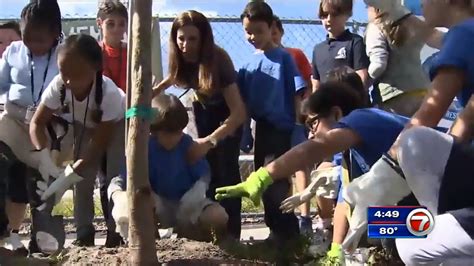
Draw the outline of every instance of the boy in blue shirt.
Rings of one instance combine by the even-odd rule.
[[[190,136],[182,132],[188,122],[188,115],[186,109],[176,96],[162,94],[154,98],[152,105],[157,112],[156,116],[150,127],[151,131],[148,148],[149,170],[149,182],[154,193],[155,211],[161,228],[177,227],[178,235],[196,239],[196,231],[209,233],[211,229],[219,236],[224,235],[228,217],[224,209],[218,204],[205,197],[210,180],[210,169],[208,163],[205,159],[200,159],[194,162],[187,159],[193,157],[190,149],[194,143]],[[113,202],[112,215],[116,223],[116,230],[126,239],[128,232],[128,205],[126,193],[126,175],[122,174],[111,181],[108,190],[108,196]]]
[[[245,8],[241,16],[247,40],[258,50],[250,58],[248,62],[238,71],[238,84],[249,114],[256,122],[254,164],[256,168],[260,168],[286,152],[291,148],[291,136],[294,129],[301,95],[306,87],[304,80],[299,74],[292,57],[285,49],[277,46],[272,40],[273,11],[264,1],[251,1]],[[275,240],[275,244],[284,244],[289,240],[295,239],[299,233],[298,222],[294,213],[284,215],[279,208],[280,203],[286,198],[291,191],[290,178],[291,172],[285,178],[273,184],[263,195],[266,225],[270,228],[271,232],[270,240]]]

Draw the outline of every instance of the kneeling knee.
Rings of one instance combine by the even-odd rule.
[[[218,228],[222,228],[226,226],[229,218],[228,215],[223,207],[216,203],[213,203],[204,209],[199,219],[202,224],[205,225],[212,227]]]

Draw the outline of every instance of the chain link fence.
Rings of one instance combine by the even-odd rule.
[[[234,64],[237,69],[244,64],[248,57],[248,55],[253,53],[254,49],[246,40],[240,18],[232,17],[214,17],[209,18],[213,31],[215,42],[227,51],[232,59]],[[281,18],[285,32],[282,42],[285,47],[293,47],[302,49],[307,57],[311,60],[314,45],[326,39],[326,32],[322,25],[321,20],[315,20],[299,18],[291,19]],[[161,42],[163,63],[163,70],[166,74],[168,58],[168,44],[171,27],[174,17],[160,17]],[[347,22],[347,28],[353,32],[361,35],[365,32],[366,23],[354,21]]]
[[[232,59],[234,64],[237,69],[245,63],[250,54],[254,53],[254,48],[249,44],[245,38],[240,18],[224,18],[209,18],[214,34],[215,42],[227,51]],[[285,47],[294,47],[303,50],[308,59],[311,61],[313,47],[318,43],[326,39],[326,32],[320,20],[298,19],[282,19],[282,21],[285,33],[282,42]],[[174,18],[170,17],[164,17],[160,19],[161,43],[162,50],[163,71],[166,76],[167,71],[169,44],[169,37],[172,22]],[[242,154],[239,161],[242,178],[246,178],[250,173],[254,171],[253,156],[251,155]],[[365,23],[353,21],[347,23],[347,28],[356,33],[363,35],[366,27]],[[187,108],[192,108],[193,94],[191,90],[183,95],[179,89],[175,89],[178,95],[182,95],[181,99]],[[190,124],[186,130],[189,135],[197,136],[192,114],[190,114]]]
[[[213,30],[215,42],[229,53],[236,69],[242,66],[246,61],[250,54],[254,53],[254,48],[249,44],[245,38],[241,20],[237,17],[210,17],[209,20]],[[303,18],[281,18],[285,32],[282,42],[285,47],[293,47],[302,49],[309,60],[311,61],[313,47],[318,43],[326,39],[326,32],[320,20],[307,19]],[[82,33],[86,33],[100,39],[100,33],[94,18],[72,19],[63,19],[63,29],[65,37],[72,34]],[[163,74],[166,75],[168,67],[169,43],[170,32],[172,23],[175,17],[174,15],[165,15],[159,18],[160,24],[161,56],[163,69]],[[242,155],[240,160],[242,177],[246,177],[254,170],[253,161],[253,156],[249,155]],[[366,27],[366,23],[351,21],[345,26],[353,32],[363,36]],[[192,90],[182,97],[182,99],[186,106],[191,107],[192,96]],[[187,130],[190,135],[197,136],[195,128],[191,122]],[[180,95],[185,91],[176,88],[171,88],[170,91],[175,94]],[[190,121],[193,121],[192,114]]]
[[[229,53],[236,69],[240,68],[254,51],[254,47],[245,40],[244,32],[240,18],[234,17],[211,17],[209,19],[213,31],[215,42]],[[318,43],[326,39],[326,32],[322,24],[321,20],[317,20],[297,18],[281,18],[285,33],[282,42],[285,47],[294,47],[303,50],[308,59],[311,61],[313,47]],[[168,69],[169,41],[171,26],[175,16],[163,16],[159,18],[160,24],[161,55],[163,70],[163,74],[166,75]],[[63,29],[66,35],[82,32],[90,34],[100,39],[100,34],[94,20],[65,20]],[[253,156],[251,155],[242,154],[240,158],[240,171],[243,178],[246,178],[250,173],[254,171]],[[189,91],[183,95],[184,91],[178,88],[171,88],[170,91],[177,95],[182,95],[181,99],[187,108],[192,108],[193,92]],[[367,24],[355,21],[351,21],[347,23],[347,28],[356,33],[363,35]],[[190,111],[190,124],[186,130],[192,137],[197,137],[196,129],[194,124],[194,117]]]

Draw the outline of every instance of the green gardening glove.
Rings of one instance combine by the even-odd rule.
[[[341,244],[333,243],[332,242],[330,250],[327,252],[326,256],[323,260],[322,265],[339,266],[344,266],[345,264],[345,258],[343,250]]]
[[[273,183],[273,179],[272,178],[266,169],[262,167],[258,170],[254,172],[243,182],[233,186],[229,186],[217,188],[216,191],[215,199],[219,201],[226,198],[243,197],[250,198],[255,206],[259,206],[262,193],[266,190],[267,187]]]

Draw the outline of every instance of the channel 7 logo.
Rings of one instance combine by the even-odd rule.
[[[433,230],[435,222],[432,214],[425,207],[419,206],[374,206],[368,208],[368,238],[425,238]]]

